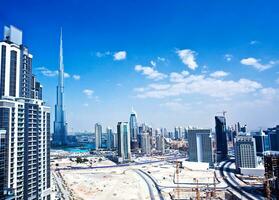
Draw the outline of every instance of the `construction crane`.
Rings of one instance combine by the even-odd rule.
[[[177,199],[179,200],[180,199],[180,195],[179,180],[179,166],[180,164],[177,160],[176,162],[176,181],[177,185],[176,190]]]
[[[197,178],[193,178],[194,182],[195,180],[197,184],[195,188],[192,189],[196,192],[196,200],[201,200],[200,196],[200,192],[199,188],[198,179]]]
[[[220,113],[222,113],[223,117],[227,117],[226,116],[227,111],[223,110],[222,112],[217,112],[217,114]]]

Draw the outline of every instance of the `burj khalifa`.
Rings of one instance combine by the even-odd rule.
[[[54,131],[53,138],[52,142],[53,146],[63,146],[67,145],[67,124],[65,121],[65,115],[63,102],[64,94],[64,72],[63,55],[62,36],[62,30],[61,28],[60,43],[60,55],[59,57],[60,61],[58,73],[58,83],[57,87],[55,111]]]

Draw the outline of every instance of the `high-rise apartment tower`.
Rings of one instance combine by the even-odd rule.
[[[22,43],[22,31],[12,26],[4,28],[4,40],[0,42],[0,136],[0,199],[21,199],[25,200],[50,199],[50,195],[51,191],[50,186],[50,108],[46,106],[42,98],[42,86],[36,79],[32,72],[32,63],[33,57],[28,50]]]

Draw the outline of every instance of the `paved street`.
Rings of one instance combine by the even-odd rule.
[[[57,173],[59,172],[54,172],[53,170],[52,174],[55,180],[57,186],[61,194],[63,199],[66,200],[71,200],[70,196],[71,198],[71,196],[68,190],[64,187],[62,179],[61,179]]]
[[[222,162],[219,164],[220,168],[220,173],[224,178],[224,180],[229,187],[228,190],[229,190],[235,194],[238,198],[242,199],[255,200],[264,199],[264,197],[256,193],[255,190],[247,189],[252,187],[248,185],[243,185],[244,183],[239,180],[235,175],[235,165],[233,161],[231,160],[229,160],[227,161]]]

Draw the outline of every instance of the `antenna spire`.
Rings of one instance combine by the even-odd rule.
[[[63,47],[62,32],[62,28],[61,26],[60,39],[60,51],[59,62],[60,60],[59,67],[59,83],[60,87],[62,87],[63,89],[64,81],[64,71],[63,56]]]

